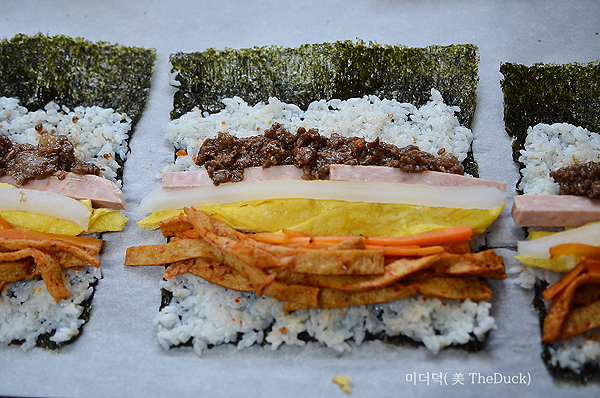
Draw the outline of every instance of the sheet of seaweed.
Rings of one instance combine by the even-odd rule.
[[[504,118],[506,132],[514,139],[513,146],[513,160],[517,162],[527,134],[527,129],[541,123],[568,123],[600,133],[600,80],[600,61],[582,64],[578,63],[560,64],[536,64],[529,66],[511,63],[502,63],[499,70],[504,76],[501,82],[504,98]]]
[[[149,94],[151,78],[156,57],[156,50],[137,47],[131,47],[103,42],[91,42],[82,38],[73,38],[62,35],[49,36],[38,33],[32,36],[20,34],[10,39],[0,39],[0,95],[19,98],[21,105],[30,110],[41,109],[50,101],[73,108],[77,106],[99,106],[127,113],[134,124],[139,120]]]
[[[600,62],[592,62],[585,64],[574,63],[566,64],[535,64],[530,67],[524,65],[509,63],[501,64],[500,70],[504,77],[501,82],[504,98],[504,114],[505,128],[508,135],[513,138],[513,161],[519,164],[519,169],[525,166],[518,160],[526,138],[528,128],[540,123],[568,123],[585,128],[594,132],[600,132]],[[554,378],[582,382],[600,378],[600,367],[587,365],[580,374],[568,369],[564,369],[551,363],[550,344],[542,343],[542,359],[549,372]],[[538,313],[540,322],[540,337],[546,313],[546,308],[541,294],[548,284],[538,282],[535,286],[532,304]]]
[[[78,106],[99,106],[127,114],[132,120],[132,129],[139,119],[147,101],[150,88],[150,83],[156,58],[156,50],[98,42],[93,42],[80,38],[72,38],[64,35],[50,36],[39,33],[32,36],[20,34],[10,39],[0,39],[0,96],[19,98],[21,105],[32,111],[43,108],[46,104],[52,101],[71,108]],[[38,337],[36,346],[49,349],[56,349],[77,339],[81,333],[64,343],[58,344],[50,341],[55,331]],[[92,309],[92,297],[80,304],[85,308],[80,318],[87,321]],[[125,159],[117,158],[121,167],[117,173],[117,178],[122,180],[122,169]],[[22,344],[19,340],[11,344]]]
[[[473,44],[443,46],[435,45],[423,48],[411,48],[399,45],[384,45],[347,40],[328,43],[306,44],[294,48],[275,46],[270,46],[236,49],[227,48],[222,50],[211,48],[201,52],[170,54],[173,75],[178,89],[174,96],[171,118],[175,119],[197,107],[203,111],[214,113],[223,109],[222,99],[237,96],[252,105],[275,96],[284,102],[296,104],[302,109],[306,109],[309,103],[317,100],[344,99],[373,95],[421,106],[429,100],[431,88],[436,88],[442,95],[446,104],[459,106],[461,111],[456,115],[462,125],[470,127],[475,112],[478,77],[479,49]],[[478,168],[471,151],[464,164],[466,172],[478,177]]]

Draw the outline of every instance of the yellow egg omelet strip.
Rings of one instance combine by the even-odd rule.
[[[73,222],[34,213],[22,211],[0,211],[0,217],[9,224],[11,228],[28,230],[40,232],[51,233],[75,236],[84,233],[90,233],[122,230],[127,219],[120,211],[109,209],[92,209],[90,218],[89,229],[85,231]]]
[[[244,201],[228,204],[207,204],[196,208],[218,219],[222,220],[235,229],[251,232],[276,232],[286,228],[312,235],[355,235],[378,236],[397,236],[410,235],[453,226],[470,225],[475,235],[483,233],[500,214],[504,206],[488,210],[445,208],[409,205],[354,202],[347,202],[336,200],[292,199]],[[181,214],[182,210],[178,209],[154,213],[139,222],[139,226],[146,229],[157,229],[159,221]]]

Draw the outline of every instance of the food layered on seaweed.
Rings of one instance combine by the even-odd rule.
[[[32,36],[18,35],[0,42],[0,211],[0,341],[5,344],[19,344],[24,350],[37,346],[56,348],[74,339],[89,316],[94,289],[100,276],[101,233],[121,230],[127,220],[121,211],[126,209],[121,187],[122,168],[128,151],[128,143],[134,124],[139,118],[147,98],[155,54],[154,50],[91,42],[78,38],[38,35]]]
[[[544,360],[555,377],[584,379],[598,375],[600,368],[599,320],[600,316],[600,257],[598,253],[600,224],[598,215],[599,203],[597,198],[600,143],[600,121],[597,110],[600,103],[600,63],[594,62],[586,64],[537,64],[529,66],[508,63],[502,65],[506,131],[514,140],[514,161],[519,163],[520,177],[517,188],[520,195],[515,196],[512,213],[516,225],[527,228],[528,241],[519,242],[517,258],[525,265],[516,282],[536,290],[536,308],[540,311]]]
[[[471,153],[472,133],[468,127],[474,112],[478,57],[477,48],[470,45],[419,49],[350,42],[336,42],[290,48],[274,47],[216,50],[171,56],[175,83],[178,87],[167,138],[175,146],[176,160],[161,172],[162,183],[139,204],[140,214],[152,213],[137,224],[144,228],[161,230],[168,244],[128,248],[127,266],[168,264],[162,284],[165,298],[156,320],[160,344],[166,348],[190,343],[198,354],[215,345],[235,342],[240,349],[254,344],[270,344],[273,350],[282,344],[304,345],[308,339],[342,351],[375,336],[388,341],[406,338],[422,343],[434,352],[451,345],[480,344],[496,325],[489,312],[491,291],[481,278],[505,278],[504,263],[493,251],[471,252],[472,236],[482,234],[503,209],[506,184],[472,178],[477,169]]]

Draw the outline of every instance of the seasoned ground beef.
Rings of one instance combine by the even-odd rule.
[[[100,171],[97,166],[80,160],[75,157],[73,144],[64,135],[54,135],[42,130],[37,147],[30,144],[13,144],[6,138],[0,136],[0,175],[7,174],[13,178],[21,186],[26,180],[43,178],[56,173],[60,176],[61,172],[71,172],[79,174],[90,174],[99,175]]]
[[[553,172],[550,172],[550,175],[559,186],[559,194],[564,195],[568,195],[587,196],[591,198],[600,198],[600,163],[594,162],[589,162],[584,164],[577,164],[563,167]]]
[[[12,143],[8,138],[1,136],[0,137],[0,176],[5,174],[4,169],[6,162],[6,157],[10,151],[12,147]]]
[[[303,178],[308,180],[317,179],[326,179],[329,174],[329,165],[334,164],[359,165],[372,165],[396,167],[408,172],[418,172],[429,170],[464,175],[463,167],[453,154],[446,153],[443,149],[439,151],[437,156],[421,151],[414,144],[402,148],[376,140],[371,142],[357,137],[343,137],[334,133],[328,138],[320,135],[317,129],[309,129],[299,128],[295,135],[287,131],[279,124],[275,124],[261,135],[242,138],[238,138],[226,133],[219,133],[217,138],[205,140],[197,157],[196,164],[205,167],[214,184],[242,181],[245,167],[267,167],[275,165],[293,165],[303,169]]]

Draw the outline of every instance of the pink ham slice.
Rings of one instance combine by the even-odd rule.
[[[7,175],[0,176],[0,182],[11,184],[21,188],[51,192],[59,194],[79,200],[86,199],[91,199],[93,206],[98,207],[126,210],[126,206],[122,191],[116,184],[102,177],[93,175],[82,175],[71,173],[66,173],[65,179],[60,179],[55,175],[42,179],[32,179],[28,180],[21,186],[17,185],[14,179]]]
[[[481,179],[468,176],[438,172],[433,171],[415,172],[405,172],[398,168],[377,166],[330,165],[330,180],[372,182],[384,182],[410,184],[417,184],[431,186],[473,186],[477,185],[492,186],[502,191],[506,191],[506,183],[497,181]]]
[[[516,226],[529,227],[579,227],[589,222],[600,221],[600,201],[581,196],[561,195],[519,195],[514,197],[511,213]]]
[[[259,167],[252,167],[244,169],[244,181],[251,182],[255,181],[276,180],[302,180],[303,170],[292,165],[283,165],[265,168]],[[175,172],[167,172],[163,173],[161,187],[164,189],[183,188],[187,188],[212,185],[213,183],[206,170],[199,170],[197,171]]]
[[[381,182],[428,185],[429,186],[470,186],[481,185],[495,187],[502,191],[506,191],[506,183],[497,181],[487,180],[454,174],[430,171],[410,173],[393,167],[373,166],[331,165],[329,179],[340,181]],[[265,168],[259,167],[252,167],[244,170],[244,181],[287,180],[301,180],[303,173],[301,169],[291,165],[282,165]],[[177,172],[167,172],[162,175],[162,189],[179,188],[187,188],[212,185],[212,181],[205,170]]]

